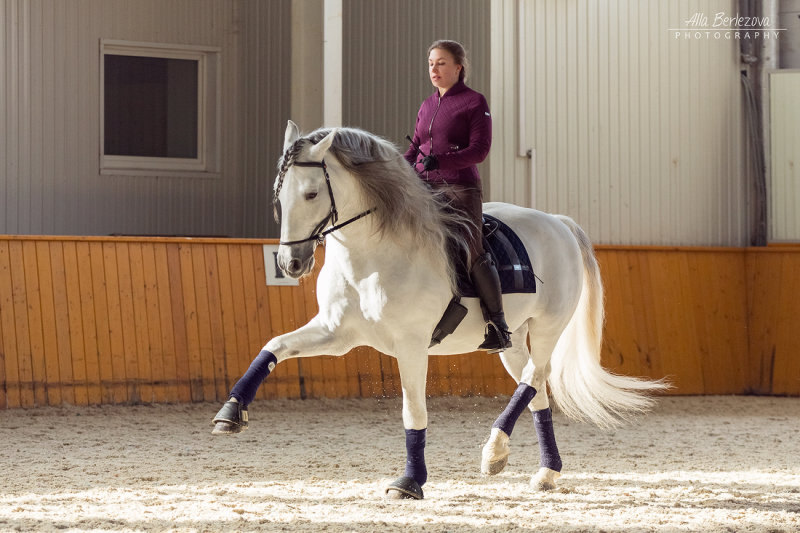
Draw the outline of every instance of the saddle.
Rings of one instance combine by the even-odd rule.
[[[536,277],[532,267],[528,253],[522,242],[513,230],[497,218],[483,214],[483,240],[484,250],[490,254],[500,277],[502,293],[536,293]],[[433,332],[430,347],[440,343],[445,337],[453,332],[467,314],[467,309],[460,302],[461,297],[479,297],[470,278],[469,267],[462,258],[452,257],[457,273],[459,294],[454,296]]]
[[[483,242],[484,248],[491,256],[499,275],[503,294],[518,293],[536,293],[536,278],[527,251],[522,242],[513,230],[500,220],[490,215],[483,214]],[[454,261],[457,265],[458,285],[459,292],[462,297],[478,297],[470,278],[469,269],[462,261]]]

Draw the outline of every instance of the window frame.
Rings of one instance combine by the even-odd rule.
[[[100,131],[99,142],[100,170],[101,174],[183,175],[194,174],[204,177],[213,177],[218,175],[219,106],[220,60],[220,48],[216,47],[128,41],[101,39],[99,56],[100,70]],[[171,59],[193,60],[198,62],[197,158],[182,158],[112,155],[105,155],[105,55],[117,55]]]

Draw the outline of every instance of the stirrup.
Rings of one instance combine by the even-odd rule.
[[[485,340],[477,349],[481,351],[486,351],[491,354],[501,352],[508,348],[512,347],[512,343],[510,339],[510,332],[498,326],[493,322],[488,322],[486,328]]]
[[[247,407],[238,402],[228,400],[222,407],[215,417],[212,422],[215,426],[213,434],[219,434],[238,433],[248,428],[248,416]]]

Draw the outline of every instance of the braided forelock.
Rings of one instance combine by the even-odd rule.
[[[297,158],[305,145],[309,142],[307,138],[300,138],[295,141],[283,154],[278,166],[278,174],[274,189],[273,202],[273,214],[276,222],[280,222],[277,208],[278,202],[278,197],[282,188],[285,176],[291,166],[296,162]]]

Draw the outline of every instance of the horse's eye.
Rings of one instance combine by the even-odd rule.
[[[310,193],[306,193],[305,198],[310,201],[316,198],[318,194],[317,192],[308,192]]]

